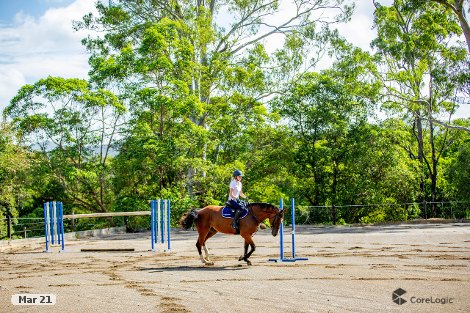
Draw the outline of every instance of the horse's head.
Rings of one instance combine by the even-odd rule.
[[[285,211],[284,209],[282,210],[276,208],[275,214],[270,217],[269,220],[271,227],[271,231],[273,236],[276,236],[278,233],[281,223],[282,223]]]
[[[285,210],[281,210],[275,206],[269,203],[259,202],[254,202],[256,203],[251,203],[247,206],[252,210],[252,214],[256,217],[256,220],[260,222],[268,218],[271,226],[272,235],[275,236],[277,235],[280,227],[280,225],[283,219]]]

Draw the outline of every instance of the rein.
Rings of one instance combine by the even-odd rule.
[[[257,223],[258,224],[262,222],[254,212],[252,208],[249,203],[249,205],[247,205],[249,213],[250,214],[254,217]],[[267,211],[267,209],[265,208],[259,208],[262,210]],[[276,210],[270,208],[269,210],[274,211]],[[275,212],[276,217],[277,219],[277,214],[279,213]],[[274,209],[275,207],[271,205]]]
[[[251,207],[248,207],[249,212],[251,216],[253,216],[257,223],[258,224],[262,223],[261,222],[257,216],[253,211]]]

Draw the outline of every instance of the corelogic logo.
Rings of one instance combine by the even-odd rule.
[[[392,300],[397,304],[401,305],[407,302],[406,300],[401,297],[407,292],[401,288],[400,288],[393,291],[392,296]]]
[[[419,297],[412,295],[414,296],[408,297],[411,304],[439,304],[443,305],[448,304],[453,304],[454,302],[454,298],[450,297],[437,297],[433,296]],[[392,292],[392,301],[399,305],[401,305],[407,302],[409,302],[403,298],[403,296],[406,292],[403,288],[399,288]]]

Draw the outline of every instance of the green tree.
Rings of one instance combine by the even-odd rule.
[[[348,93],[344,85],[332,79],[328,73],[322,74],[313,73],[304,76],[302,80],[295,84],[291,92],[277,102],[276,106],[284,117],[288,119],[296,135],[300,140],[297,152],[296,161],[300,168],[300,175],[304,180],[304,195],[312,205],[326,204],[337,205],[339,200],[339,181],[343,175],[345,159],[348,157],[347,138],[353,124],[358,123],[366,117],[366,112],[359,99]]]
[[[34,155],[25,147],[18,145],[13,131],[8,123],[4,122],[0,124],[0,214],[0,238],[6,236],[7,232],[6,228],[7,226],[3,219],[9,215],[15,223],[15,218],[19,216],[21,211],[30,206],[38,194],[32,187],[33,178],[31,174],[31,169],[34,162]]]
[[[438,116],[450,116],[455,112],[457,105],[455,98],[465,82],[460,79],[453,79],[462,74],[458,70],[455,75],[449,74],[448,68],[460,68],[466,59],[466,50],[460,46],[454,46],[449,43],[449,39],[460,34],[461,30],[450,11],[434,3],[429,3],[425,6],[418,2],[400,0],[396,0],[391,7],[379,6],[375,13],[375,22],[378,32],[378,36],[373,42],[373,46],[378,49],[378,55],[382,57],[383,76],[381,78],[385,91],[384,95],[385,99],[384,107],[388,108],[406,120],[415,139],[415,144],[407,148],[409,155],[420,163],[422,176],[421,187],[423,199],[427,199],[432,202],[436,202],[439,192],[437,184],[438,180],[438,165],[442,154],[449,146],[451,142],[447,139],[449,130],[440,128],[436,121]],[[436,142],[438,136],[444,139]],[[432,211],[436,211],[435,203]]]
[[[441,169],[444,174],[442,184],[444,184],[444,195],[447,199],[459,201],[464,203],[459,203],[455,206],[454,211],[460,211],[459,217],[468,217],[469,208],[470,190],[468,182],[470,178],[470,137],[468,133],[460,132],[457,131],[453,139],[454,143],[451,148],[446,151]],[[470,125],[470,120],[468,119],[458,121],[462,126],[466,126]],[[467,214],[463,213],[466,207]]]
[[[353,47],[340,38],[334,36],[333,50],[338,59],[332,68],[321,73],[309,73],[295,80],[291,90],[274,102],[274,107],[279,109],[281,114],[288,120],[295,134],[299,139],[298,162],[303,168],[307,177],[311,177],[312,181],[307,181],[306,186],[312,186],[316,190],[307,192],[311,204],[315,205],[327,203],[332,204],[337,204],[338,188],[338,181],[344,169],[344,160],[348,157],[347,138],[354,125],[360,125],[374,109],[374,98],[378,91],[378,87],[369,71],[374,71],[373,61],[367,53]]]
[[[468,139],[460,148],[457,155],[456,159],[452,163],[447,174],[448,176],[448,181],[450,182],[452,195],[454,199],[461,201],[467,201],[470,197],[470,190],[468,182],[470,178],[470,169],[469,165],[470,157],[470,145]]]
[[[296,81],[291,90],[275,102],[275,106],[288,122],[296,138],[295,155],[296,166],[291,172],[296,176],[301,197],[307,199],[311,205],[328,205],[334,207],[339,205],[360,204],[403,203],[415,198],[414,184],[416,180],[415,165],[406,159],[406,153],[392,140],[401,134],[386,124],[372,124],[380,84],[376,79],[375,59],[368,54],[346,43],[343,39],[336,37],[332,48],[337,59],[332,68],[321,73],[311,73]],[[338,217],[350,222],[377,222],[393,219],[401,220],[410,217],[406,208],[366,207],[356,207],[338,212]]]
[[[43,173],[51,175],[52,181],[57,185],[61,187],[66,196],[68,201],[80,208],[88,211],[107,212],[113,200],[110,185],[112,174],[109,164],[109,160],[113,147],[114,141],[120,129],[120,122],[125,110],[119,100],[109,91],[102,89],[93,90],[85,80],[50,77],[40,80],[34,84],[23,86],[5,110],[4,115],[12,119],[12,124],[19,133],[22,141],[41,153],[42,161],[46,168]]]
[[[436,3],[440,4],[451,10],[453,14],[457,17],[458,20],[466,40],[468,51],[470,54],[470,28],[467,15],[466,16],[465,7],[466,7],[468,11],[469,0],[430,0]]]
[[[105,32],[105,37],[85,38],[84,43],[93,55],[90,59],[92,80],[116,91],[122,99],[126,100],[132,114],[130,127],[137,128],[129,132],[133,136],[126,143],[152,141],[151,149],[137,154],[143,160],[149,156],[149,161],[158,154],[160,167],[148,172],[148,177],[155,177],[161,182],[145,192],[158,194],[164,189],[172,189],[184,178],[188,195],[208,194],[209,190],[204,186],[208,171],[224,165],[219,162],[234,162],[231,156],[242,155],[243,144],[235,145],[247,138],[242,132],[251,130],[250,121],[268,119],[260,101],[285,87],[286,75],[301,67],[307,50],[316,44],[318,52],[324,43],[319,40],[328,33],[326,26],[320,30],[318,26],[348,20],[352,7],[346,6],[342,0],[326,0],[311,2],[298,2],[291,16],[284,16],[275,22],[268,17],[279,12],[280,4],[276,1],[156,1],[133,1],[113,1],[112,7],[97,3],[99,16],[88,15],[75,25],[79,28],[97,29]],[[262,41],[272,35],[281,35],[286,38],[284,47],[271,55],[267,54]],[[229,131],[220,137],[220,130]],[[220,23],[227,21],[231,21],[222,27]],[[138,96],[145,94],[150,97]]]

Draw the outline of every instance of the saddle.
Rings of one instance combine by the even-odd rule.
[[[227,218],[233,218],[235,213],[235,210],[230,206],[229,202],[227,202],[221,211],[222,213],[222,217]],[[243,207],[241,217],[240,215],[240,219],[242,219],[248,215],[248,209],[245,207]]]

